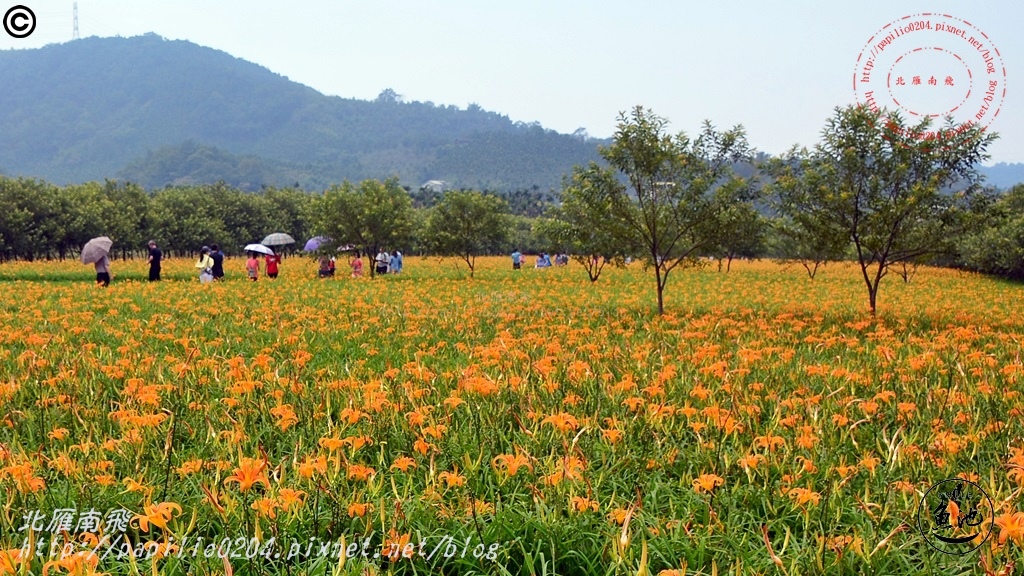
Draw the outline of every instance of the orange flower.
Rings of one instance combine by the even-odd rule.
[[[51,568],[56,567],[65,570],[69,575],[80,576],[102,576],[102,573],[95,571],[101,557],[91,551],[81,551],[76,553],[54,560],[45,563],[43,567],[43,576],[47,576]]]
[[[784,438],[768,434],[769,435],[755,437],[754,441],[755,445],[761,448],[767,448],[770,452],[774,451],[777,447],[784,447],[786,444]]]
[[[573,511],[582,512],[589,510],[597,512],[599,508],[598,502],[585,497],[575,496],[570,499],[570,503]]]
[[[604,439],[608,441],[608,443],[614,445],[623,438],[623,431],[616,429],[602,429],[601,432]]]
[[[279,506],[279,503],[273,499],[264,497],[256,500],[250,505],[251,509],[256,510],[259,515],[272,519],[276,519],[276,510]]]
[[[436,451],[436,447],[434,445],[427,442],[422,438],[418,438],[414,443],[414,450],[419,453],[425,456],[431,451]]]
[[[348,514],[351,518],[357,517],[362,517],[368,512],[373,511],[373,505],[371,504],[354,502],[349,505],[347,510]]]
[[[507,454],[500,455],[494,458],[491,465],[497,470],[500,466],[504,468],[509,477],[515,476],[520,468],[525,467],[532,471],[533,468],[528,457],[522,453],[519,453],[514,456]]]
[[[617,508],[610,512],[609,516],[610,520],[616,524],[621,525],[625,522],[625,520],[629,513],[628,509]]]
[[[465,476],[459,474],[457,468],[454,472],[444,471],[439,474],[439,478],[445,481],[448,488],[465,485],[466,480]]]
[[[345,444],[349,445],[352,448],[353,452],[358,450],[362,447],[366,445],[372,444],[372,440],[368,436],[362,435],[364,436],[351,436],[347,437],[342,440]]]
[[[20,569],[19,566],[27,562],[31,561],[31,556],[24,554],[21,549],[8,549],[6,550],[0,550],[0,574],[4,575],[11,574],[18,574]]]
[[[261,484],[267,489],[271,488],[269,482],[264,473],[267,463],[265,460],[256,459],[243,457],[241,462],[232,475],[225,479],[224,484],[231,482],[237,483],[240,491],[244,493],[257,484]]]
[[[749,454],[741,458],[737,461],[744,469],[745,471],[749,471],[750,469],[754,469],[765,460],[764,456],[757,454]]]
[[[411,468],[415,468],[416,466],[415,460],[413,458],[406,456],[401,456],[396,458],[391,467],[391,469],[397,469],[404,473],[408,471]]]
[[[167,523],[171,518],[174,511],[181,513],[182,509],[178,504],[171,502],[165,502],[160,504],[144,506],[145,514],[136,515],[133,519],[138,519],[139,527],[143,532],[148,531],[150,524],[163,529],[167,529]]]
[[[304,502],[305,492],[288,488],[282,488],[279,492],[278,498],[281,505],[281,509],[287,512],[294,507],[300,507]]]
[[[415,553],[415,547],[410,547],[411,534],[406,533],[399,536],[394,529],[391,529],[387,538],[382,546],[381,556],[386,557],[392,561],[398,560],[400,558],[411,558]]]
[[[1010,513],[1005,513],[999,516],[994,519],[994,524],[1000,528],[1000,532],[998,540],[1000,545],[1005,544],[1006,540],[1010,539],[1019,544],[1024,540],[1024,513],[1020,512],[1014,512]]]
[[[203,469],[204,460],[194,459],[196,460],[190,460],[183,463],[176,470],[179,475],[185,476],[199,472]]]
[[[276,425],[281,428],[282,431],[285,431],[291,426],[299,422],[299,420],[290,404],[284,404],[270,410],[270,414],[278,419]]]
[[[314,473],[326,474],[327,460],[323,455],[315,459],[307,459],[298,465],[298,471],[301,476],[307,479],[311,478]]]
[[[128,492],[142,492],[147,490],[147,486],[131,478],[126,478],[122,481],[125,485]]]
[[[359,464],[349,464],[346,469],[346,477],[351,480],[354,479],[358,481],[367,481],[376,474],[375,470],[373,468]]]
[[[798,505],[803,506],[808,503],[812,502],[816,504],[820,503],[821,496],[819,493],[803,488],[793,488],[788,491],[788,495],[795,500]]]
[[[331,452],[337,451],[338,450],[345,446],[345,441],[341,439],[337,438],[329,437],[324,437],[319,440],[319,445],[324,448]]]
[[[550,424],[563,433],[570,431],[575,431],[580,426],[576,418],[570,414],[563,412],[549,416],[542,421],[542,424]]]
[[[695,492],[701,493],[711,493],[716,487],[724,484],[724,479],[714,474],[703,474],[692,481]]]

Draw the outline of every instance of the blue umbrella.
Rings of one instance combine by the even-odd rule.
[[[303,251],[311,252],[317,250],[322,244],[327,243],[331,241],[328,237],[318,236],[307,241],[304,247]]]

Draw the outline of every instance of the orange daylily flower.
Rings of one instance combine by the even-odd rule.
[[[1008,512],[994,518],[993,523],[1000,528],[1000,533],[998,539],[999,545],[1003,545],[1009,539],[1019,544],[1024,543],[1024,513],[1020,512]]]
[[[144,506],[144,514],[137,515],[133,518],[138,520],[139,528],[144,532],[149,530],[150,524],[163,529],[167,529],[167,523],[171,518],[175,511],[180,514],[182,510],[178,504],[171,502],[165,502],[155,505],[148,505]]]
[[[346,477],[350,480],[367,481],[377,473],[373,468],[359,464],[351,464],[346,467]]]
[[[262,484],[266,489],[270,489],[270,484],[265,475],[265,470],[268,464],[265,460],[243,457],[240,463],[231,476],[227,477],[224,481],[225,485],[232,482],[237,483],[240,491],[244,493],[257,484]]]
[[[695,491],[699,493],[711,493],[716,487],[724,484],[724,479],[714,474],[703,474],[697,478],[692,482]]]
[[[503,467],[508,476],[515,476],[519,469],[525,467],[532,471],[533,467],[528,456],[519,452],[517,455],[503,454],[496,457],[492,460],[492,466],[497,470]]]
[[[550,424],[563,433],[570,431],[574,431],[579,428],[579,424],[576,418],[570,414],[564,412],[549,416],[542,421],[542,424]]]

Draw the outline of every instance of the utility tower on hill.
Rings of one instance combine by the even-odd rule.
[[[76,40],[80,38],[79,32],[78,15],[78,11],[77,2],[73,2],[73,40]]]

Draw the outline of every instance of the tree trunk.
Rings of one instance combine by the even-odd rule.
[[[664,315],[664,304],[663,297],[664,283],[660,266],[656,265],[657,298],[658,304],[658,315]]]
[[[731,271],[731,263],[733,259],[733,258],[731,255],[727,260],[726,271],[727,273]]]

